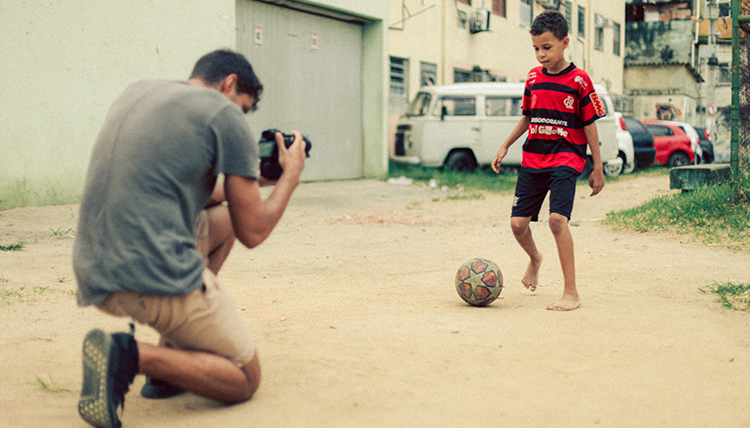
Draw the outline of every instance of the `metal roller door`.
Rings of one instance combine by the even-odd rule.
[[[286,133],[296,129],[309,137],[313,146],[302,179],[307,180],[358,178],[363,176],[362,109],[361,81],[362,71],[362,25],[258,1],[237,0],[238,50],[247,56],[265,88],[257,111],[247,117],[257,137],[263,129],[276,128]]]

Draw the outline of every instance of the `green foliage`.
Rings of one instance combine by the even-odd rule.
[[[0,251],[19,251],[23,249],[27,242],[27,241],[20,240],[13,243],[6,245],[0,245]]]
[[[72,228],[69,229],[65,231],[62,231],[60,227],[56,230],[54,229],[50,229],[52,233],[50,237],[51,238],[56,237],[61,239],[65,237],[69,234],[73,235],[74,233]]]
[[[750,284],[743,284],[727,283],[723,284],[715,283],[714,284],[698,289],[702,292],[707,293],[712,293],[716,294],[723,307],[737,310],[750,311]]]
[[[51,377],[51,375],[48,376],[49,380],[47,381],[44,380],[37,375],[36,380],[40,388],[47,392],[54,393],[67,392],[71,392],[71,390],[63,387],[57,384]]]
[[[709,186],[693,191],[667,195],[655,198],[638,207],[608,214],[605,222],[618,229],[633,230],[642,232],[660,230],[691,235],[708,244],[718,244],[731,248],[742,250],[750,250],[750,201],[746,198],[737,198],[737,192],[729,185]],[[740,183],[740,188],[748,189]]]
[[[19,179],[12,182],[5,182],[0,185],[0,211],[19,207],[57,205],[76,203],[80,200],[80,180],[71,179],[69,183],[60,182],[50,183],[34,183],[30,182],[25,179]]]
[[[413,179],[416,184],[428,184],[431,179],[435,180],[439,187],[446,186],[451,189],[462,188],[466,191],[472,191],[473,196],[460,197],[460,199],[477,199],[478,192],[485,191],[495,193],[508,193],[513,191],[518,174],[512,170],[498,174],[490,169],[478,169],[473,173],[464,173],[446,169],[429,168],[407,165],[391,162],[389,170],[389,177],[397,177],[404,176]]]

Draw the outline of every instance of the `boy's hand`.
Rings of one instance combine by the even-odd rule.
[[[601,192],[604,186],[604,180],[603,167],[594,168],[591,173],[589,177],[589,185],[593,191],[590,196],[594,196]]]
[[[500,148],[494,157],[491,163],[491,167],[495,173],[499,173],[501,170],[501,164],[504,157],[507,153],[507,149],[504,145],[500,147]]]

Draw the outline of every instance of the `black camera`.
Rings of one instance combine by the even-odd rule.
[[[281,177],[283,170],[279,162],[278,147],[276,143],[275,136],[276,132],[282,132],[275,129],[270,129],[262,132],[259,143],[260,169],[261,176],[269,180],[276,181]],[[284,145],[288,148],[294,143],[294,135],[282,133],[284,138]],[[309,152],[311,148],[311,144],[307,137],[303,136],[305,147],[305,155],[309,158]]]

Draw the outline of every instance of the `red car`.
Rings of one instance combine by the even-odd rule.
[[[661,165],[666,166],[670,168],[692,164],[694,159],[694,149],[692,148],[691,139],[677,123],[665,121],[651,120],[643,120],[642,122],[654,137],[654,147],[656,150],[656,162]]]

